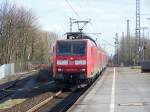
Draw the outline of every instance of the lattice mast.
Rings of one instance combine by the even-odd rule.
[[[140,31],[140,0],[136,0],[136,39],[137,43],[136,41],[137,45],[137,49],[138,59],[138,64],[140,62],[141,58],[141,44]]]

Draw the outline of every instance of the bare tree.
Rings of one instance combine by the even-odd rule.
[[[36,16],[33,14],[31,10],[27,10],[23,8],[18,8],[15,4],[11,5],[7,2],[4,2],[0,7],[0,64],[15,62],[16,63],[25,63],[29,61],[33,61],[46,62],[50,61],[51,56],[52,44],[53,43],[55,42],[58,37],[55,33],[50,33],[40,30],[40,28],[37,22]]]
[[[123,63],[128,66],[128,65],[132,65],[138,63],[136,62],[138,59],[138,54],[137,50],[138,52],[137,48],[138,49],[136,45],[136,37],[131,37],[129,42],[129,40],[126,36],[125,38],[121,38],[120,42],[119,43],[119,49],[118,47],[119,51],[118,49],[119,53],[118,51],[119,57],[119,63]],[[149,52],[150,46],[150,40],[145,38],[144,40],[143,40],[145,44],[144,48],[145,52],[145,60],[149,60],[150,58],[150,50]],[[130,45],[130,50],[129,48]]]

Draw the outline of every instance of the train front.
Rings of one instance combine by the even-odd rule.
[[[54,77],[56,81],[67,83],[68,82],[76,84],[77,83],[83,83],[86,78],[87,66],[87,44],[86,40],[81,39],[73,40],[67,39],[69,40],[58,40],[56,43],[55,50],[53,51],[55,51],[53,59],[54,59],[53,65]]]

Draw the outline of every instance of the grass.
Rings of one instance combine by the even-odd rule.
[[[5,101],[5,102],[0,104],[0,109],[3,109],[10,108],[25,101],[27,99],[12,99]]]

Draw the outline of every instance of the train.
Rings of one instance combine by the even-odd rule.
[[[107,63],[108,61],[106,52],[99,47],[97,45],[94,39],[91,38],[91,37],[84,33],[80,32],[68,32],[67,34],[66,32],[67,38],[65,39],[57,40],[53,48],[53,77],[56,82],[66,83],[75,84],[88,84],[92,83],[95,78],[107,65]]]

